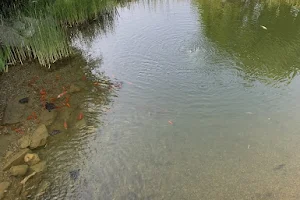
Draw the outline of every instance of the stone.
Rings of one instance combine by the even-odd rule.
[[[31,136],[30,147],[30,149],[34,149],[38,147],[43,146],[46,144],[48,136],[49,136],[46,126],[43,124],[39,126],[34,132]]]
[[[87,126],[87,124],[84,118],[80,120],[75,123],[75,127],[79,129],[83,128]]]
[[[10,185],[10,183],[8,182],[1,182],[0,185],[0,200],[4,198],[5,194],[7,191]]]
[[[28,165],[19,165],[15,166],[12,166],[9,171],[12,176],[23,176],[27,173],[28,169]]]
[[[48,110],[43,110],[41,113],[40,117],[41,123],[45,124],[47,126],[51,125],[55,120],[57,116],[57,112],[54,110],[53,109],[50,113]]]
[[[11,101],[8,101],[7,103],[7,107],[6,107],[3,119],[2,124],[14,124],[18,123],[22,121],[24,121],[25,117],[24,116],[24,112],[26,107],[24,104],[20,104],[19,101],[19,99],[15,99]]]
[[[38,173],[44,171],[46,168],[46,161],[43,161],[39,162],[40,163],[34,165],[30,167],[30,170],[35,172]]]
[[[25,155],[24,160],[27,164],[31,166],[36,164],[40,162],[40,158],[39,158],[38,154],[34,153],[29,153]]]
[[[23,149],[20,150],[20,151],[9,157],[4,165],[3,169],[4,171],[9,169],[10,168],[15,165],[19,165],[24,164],[24,157],[26,154],[31,152],[31,150],[27,148]]]
[[[18,140],[19,147],[22,148],[26,148],[30,146],[30,140],[31,140],[29,135],[26,135],[22,137]]]
[[[69,93],[74,93],[82,91],[81,90],[79,87],[74,84],[71,84],[69,91]]]

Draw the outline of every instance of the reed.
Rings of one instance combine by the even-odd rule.
[[[23,61],[27,59],[36,59],[43,66],[50,67],[52,63],[62,58],[69,56],[72,52],[70,45],[70,38],[69,31],[70,27],[78,27],[85,24],[88,21],[101,21],[101,24],[107,24],[112,25],[111,21],[117,13],[116,8],[119,2],[114,0],[49,0],[47,1],[27,2],[27,5],[13,11],[15,16],[1,15],[4,16],[2,27],[0,24],[0,71],[4,69],[7,64],[15,64],[19,62],[22,64]],[[18,22],[22,28],[16,28],[11,22],[13,21]],[[7,9],[11,12],[13,4]]]

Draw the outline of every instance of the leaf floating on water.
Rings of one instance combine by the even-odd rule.
[[[268,28],[262,25],[260,27],[264,29],[264,30],[268,30],[266,29]]]

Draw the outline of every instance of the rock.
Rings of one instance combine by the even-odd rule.
[[[87,124],[84,118],[76,122],[75,127],[79,129],[82,128],[86,127],[87,125]]]
[[[0,200],[4,198],[5,192],[6,194],[8,187],[9,189],[10,183],[8,182],[1,182],[0,185]]]
[[[24,136],[18,140],[18,143],[20,148],[26,148],[30,146],[30,140],[31,140],[29,135],[26,135]]]
[[[51,112],[50,112],[47,110],[43,110],[40,116],[41,123],[45,124],[47,126],[51,125],[55,120],[57,116],[57,112],[54,110]]]
[[[74,93],[82,91],[81,90],[79,87],[74,84],[71,84],[69,91],[69,93]]]
[[[14,99],[16,100],[8,101],[7,104],[8,104],[5,110],[5,111],[2,123],[5,124],[13,124],[18,123],[24,120],[24,116],[25,106],[24,104],[20,104],[18,99]]]
[[[8,159],[3,168],[3,170],[7,170],[11,167],[15,165],[19,165],[24,164],[24,157],[26,154],[31,152],[31,150],[27,148],[23,149],[20,150],[20,151],[13,155],[9,158]]]
[[[46,161],[43,161],[39,162],[40,163],[34,165],[30,167],[30,170],[35,172],[38,173],[44,171],[46,168]]]
[[[32,153],[29,153],[25,155],[24,160],[27,164],[31,166],[37,164],[39,161],[40,163],[40,159],[38,155],[39,154],[34,153],[30,154]]]
[[[39,126],[34,132],[31,137],[30,146],[31,149],[34,149],[38,147],[43,146],[46,144],[48,136],[49,136],[46,126],[43,124]]]
[[[28,165],[19,165],[15,166],[12,166],[9,171],[12,176],[23,176],[27,173],[28,167]]]

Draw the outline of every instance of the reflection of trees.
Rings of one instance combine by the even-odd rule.
[[[291,6],[286,4],[268,4],[262,1],[257,0],[249,1],[232,1],[210,0],[197,0],[196,4],[199,6],[205,33],[207,37],[241,61],[241,68],[247,75],[279,81],[290,80],[295,76],[299,69],[300,57],[298,52],[300,52],[300,21],[297,8]],[[268,30],[264,30],[261,25],[266,26]]]

